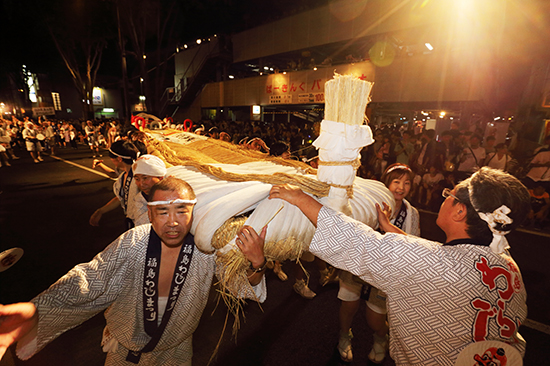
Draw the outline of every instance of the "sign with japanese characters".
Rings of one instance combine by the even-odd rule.
[[[55,111],[53,107],[34,107],[32,108],[33,114],[33,116],[38,117],[36,116],[51,115],[55,115]]]
[[[262,83],[263,88],[260,92],[262,95],[262,103],[271,104],[309,104],[324,103],[324,88],[325,84],[328,80],[332,79],[335,73],[343,75],[354,75],[363,80],[374,81],[374,70],[372,66],[369,62],[361,62],[363,63],[341,65],[328,68],[323,68],[315,70],[309,70],[271,74],[263,78]]]
[[[355,63],[326,67],[321,67],[316,70],[304,70],[270,74],[247,78],[229,80],[207,84],[201,94],[201,108],[209,108],[254,105],[262,106],[266,105],[311,104],[323,104],[325,99],[324,88],[326,82],[334,77],[335,73],[341,75],[353,75],[363,80],[375,81],[375,67],[369,61]]]

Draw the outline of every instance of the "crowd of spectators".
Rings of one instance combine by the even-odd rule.
[[[528,154],[528,159],[515,159],[509,148],[509,140],[497,143],[494,135],[485,136],[485,131],[479,127],[461,129],[459,123],[453,122],[450,129],[443,131],[436,136],[435,130],[426,129],[422,131],[386,126],[373,129],[374,143],[364,148],[361,154],[362,164],[357,174],[363,178],[379,180],[386,167],[394,163],[407,164],[415,174],[409,200],[418,208],[437,212],[442,201],[441,192],[446,188],[451,188],[484,165],[508,172],[520,178],[530,190],[533,202],[533,211],[527,226],[537,229],[550,228],[548,216],[550,201],[547,197],[550,190],[550,136],[546,137],[544,144]],[[129,123],[124,124],[117,120],[50,120],[39,118],[35,121],[26,116],[22,121],[12,116],[11,120],[1,118],[0,123],[0,166],[10,166],[25,150],[29,152],[35,163],[41,163],[43,153],[55,155],[57,149],[64,148],[78,149],[80,145],[88,145],[94,158],[101,156],[99,147],[106,148],[135,128]],[[191,132],[240,145],[247,148],[273,155],[290,154],[288,158],[303,161],[317,168],[317,150],[311,145],[319,133],[319,123],[309,122],[219,121],[201,120],[190,127]],[[177,128],[182,128],[183,124],[178,124]]]
[[[529,154],[527,159],[515,159],[512,151],[509,150],[510,139],[497,143],[495,135],[486,135],[481,127],[461,128],[459,123],[453,122],[449,130],[442,131],[438,136],[433,128],[420,131],[388,126],[373,129],[374,143],[364,148],[361,154],[362,164],[357,174],[363,178],[379,180],[386,167],[394,163],[399,163],[409,165],[415,174],[412,188],[408,198],[414,206],[426,210],[437,212],[443,200],[442,193],[445,188],[452,189],[461,181],[469,177],[481,167],[486,166],[507,172],[521,179],[531,192],[534,212],[530,215],[531,219],[525,226],[539,230],[550,228],[548,216],[550,201],[547,197],[550,190],[550,136],[546,137],[544,144]],[[281,141],[290,147],[290,158],[306,162],[317,168],[317,151],[311,145],[319,133],[319,124],[307,122],[296,124],[254,121],[223,121],[219,122],[207,121],[200,121],[193,132],[215,138],[220,138],[252,149],[269,153],[270,147],[280,145]]]

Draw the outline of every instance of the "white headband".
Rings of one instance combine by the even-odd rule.
[[[111,149],[109,147],[109,152],[118,157],[120,157],[124,159],[128,159],[135,160],[132,157],[128,156],[126,156],[118,154]]]
[[[407,165],[399,164],[388,169],[385,173],[386,174],[388,174],[393,171],[399,169],[405,170],[410,172],[411,170]]]
[[[160,201],[156,201],[148,202],[147,205],[150,206],[166,205],[173,204],[195,204],[197,201],[197,199],[189,200],[180,199],[176,199],[174,200]]]
[[[499,254],[505,252],[503,251],[510,248],[510,247],[505,236],[512,230],[505,231],[496,229],[497,223],[502,226],[512,224],[513,220],[507,216],[511,211],[506,205],[502,205],[491,213],[484,213],[477,209],[473,197],[473,188],[470,180],[468,187],[469,198],[473,208],[475,209],[481,219],[487,223],[489,228],[493,234],[493,239],[490,245],[491,250],[495,253]]]

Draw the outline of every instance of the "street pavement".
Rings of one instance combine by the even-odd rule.
[[[45,289],[75,265],[89,260],[124,231],[122,209],[105,214],[98,227],[89,226],[88,219],[94,211],[113,197],[112,180],[91,171],[92,154],[86,146],[80,145],[78,150],[60,149],[56,157],[44,156],[44,162],[35,165],[27,152],[16,152],[22,159],[12,162],[12,167],[0,167],[0,252],[13,247],[21,247],[25,252],[20,261],[0,274],[0,303],[27,301]],[[338,353],[335,349],[338,337],[338,284],[319,285],[317,271],[306,262],[305,267],[311,272],[310,286],[318,295],[312,300],[303,299],[293,291],[295,263],[285,263],[283,267],[290,279],[282,283],[272,271],[267,271],[268,299],[260,306],[252,301],[245,305],[240,330],[232,337],[233,316],[227,316],[227,309],[223,301],[219,302],[215,288],[211,290],[210,298],[194,337],[193,366],[206,366],[211,358],[211,366],[279,365],[322,366],[341,365]],[[546,233],[519,231],[509,235],[513,256],[521,269],[528,293],[529,321],[519,329],[528,344],[524,365],[550,365],[546,353],[550,345],[550,314],[548,305],[550,300],[550,269],[548,263],[550,240]],[[28,365],[85,366],[102,366],[105,358],[101,350],[100,343],[104,320],[101,313],[56,339],[30,360],[24,362],[17,359],[13,347],[9,349],[0,366]],[[366,327],[363,303],[353,322],[354,365],[365,365],[372,342],[372,332]],[[422,233],[424,237],[440,241],[444,239],[443,234],[435,225],[435,213],[421,212]],[[382,365],[395,365],[389,356]],[[105,150],[103,159],[110,164]]]

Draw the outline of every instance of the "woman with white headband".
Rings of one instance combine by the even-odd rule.
[[[527,317],[526,292],[518,266],[506,250],[508,246],[505,235],[520,225],[530,210],[529,192],[518,179],[502,171],[483,167],[451,191],[446,189],[443,194],[446,198],[439,211],[437,225],[446,233],[446,242],[442,244],[409,235],[394,233],[380,234],[360,222],[324,206],[297,188],[289,186],[273,186],[269,198],[281,198],[297,206],[317,228],[309,249],[312,253],[338,268],[348,271],[380,289],[386,292],[390,335],[390,354],[397,365],[455,365],[456,360],[473,360],[474,356],[492,348],[502,349],[511,364],[521,365],[526,343],[519,333],[519,327]],[[383,221],[384,215],[379,207],[379,216]]]
[[[121,206],[126,217],[126,229],[130,229],[134,226],[133,222],[128,216],[128,212],[132,210],[128,206],[133,204],[134,198],[139,192],[138,188],[133,178],[132,165],[140,154],[138,148],[131,142],[121,140],[113,143],[109,151],[109,155],[113,164],[115,165],[115,170],[121,172],[114,184],[113,189],[115,196],[107,203],[95,211],[90,218],[90,225],[95,226],[99,226],[99,222],[103,214],[113,210]]]

